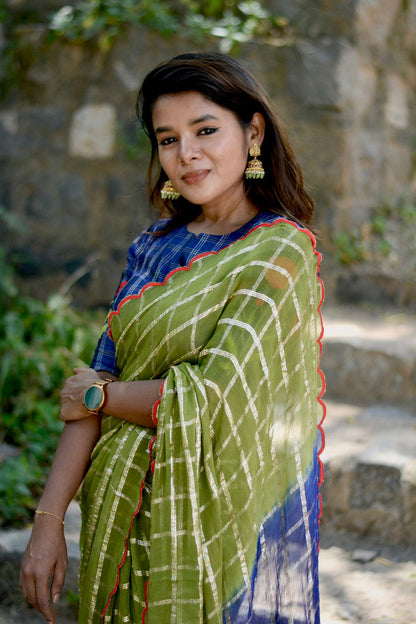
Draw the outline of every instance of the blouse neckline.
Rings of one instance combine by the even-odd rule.
[[[187,224],[183,225],[184,230],[186,234],[193,238],[203,238],[201,237],[209,238],[218,239],[237,236],[242,232],[246,231],[247,228],[250,229],[254,223],[258,220],[263,211],[259,210],[251,219],[237,229],[227,233],[223,234],[216,234],[201,232],[196,234],[188,230]]]

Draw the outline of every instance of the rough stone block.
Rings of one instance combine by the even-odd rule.
[[[18,132],[18,115],[16,111],[6,110],[0,113],[0,159],[10,159],[14,155],[16,136]]]
[[[397,128],[403,129],[407,128],[409,121],[409,100],[408,87],[406,83],[401,77],[389,73],[386,77],[386,100],[384,109],[385,119],[388,123]]]
[[[68,118],[68,114],[65,106],[31,106],[20,112],[18,121],[19,125],[19,131],[18,140],[15,144],[15,154],[12,155],[21,159],[25,159],[30,155],[38,159],[41,153],[47,149],[51,151],[56,155],[58,154],[63,156],[65,152],[65,141]]]
[[[352,554],[352,560],[363,564],[369,563],[374,560],[377,556],[378,554],[378,550],[356,549]]]
[[[296,61],[296,71],[294,65],[289,71],[289,83],[295,94],[308,107],[335,111],[340,110],[339,92],[335,70],[343,46],[340,42],[328,39],[315,41],[303,40],[296,45],[299,57]]]
[[[381,465],[370,465],[361,463],[357,465],[352,481],[350,504],[353,508],[362,509],[368,509],[376,505],[397,509],[401,509],[401,489],[400,485],[401,473],[397,468]]]
[[[321,491],[323,502],[323,509],[330,508],[336,512],[344,513],[348,511],[350,503],[351,481],[354,465],[354,461],[341,457],[335,459],[328,463],[324,463],[324,481],[321,487]]]
[[[116,111],[114,106],[109,104],[97,104],[95,105],[87,105],[77,110],[74,114],[71,121],[69,151],[71,156],[91,159],[98,158],[109,158],[114,154],[116,122]]]
[[[356,11],[356,19],[355,24],[358,37],[370,47],[379,48],[386,44],[389,35],[391,31],[398,11],[401,5],[401,0],[358,0]]]
[[[88,203],[86,195],[85,181],[80,175],[76,174],[67,173],[58,179],[58,186],[59,202],[65,221],[75,221],[74,225],[79,227],[79,217],[82,216],[86,217],[88,212]]]
[[[308,37],[319,37],[326,36],[347,38],[352,37],[354,20],[355,3],[350,0],[338,0],[335,2],[331,0],[314,0],[313,5],[310,0],[265,0],[264,4],[273,14],[282,15],[288,19],[290,24],[301,34]]]
[[[323,506],[322,525],[361,534],[367,534],[390,544],[398,543],[413,544],[416,539],[416,419],[410,411],[385,405],[377,405],[367,408],[328,402],[328,414],[324,426],[326,434],[326,446],[323,456],[325,471],[325,478],[322,489]]]
[[[404,515],[405,520],[409,527],[413,529],[413,535],[416,535],[416,457],[407,461],[402,472],[402,484],[405,510]]]
[[[414,393],[416,374],[416,367],[413,359],[387,352],[381,348],[367,346],[358,340],[355,345],[351,339],[347,342],[325,340],[322,361],[322,367],[325,372],[328,388],[332,396],[340,399],[349,398],[357,402],[367,403],[382,400],[393,402],[411,401],[415,398]],[[353,395],[350,388],[354,388]]]
[[[370,111],[374,104],[377,86],[377,72],[375,67],[365,55],[363,55],[357,47],[350,46],[346,46],[341,49],[341,53],[336,70],[339,88],[340,104],[346,117],[349,118],[361,118]]]

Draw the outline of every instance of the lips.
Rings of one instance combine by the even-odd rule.
[[[205,179],[209,174],[209,170],[198,170],[200,171],[195,171],[189,172],[183,175],[181,179],[185,182],[189,184],[192,184],[197,183]]]

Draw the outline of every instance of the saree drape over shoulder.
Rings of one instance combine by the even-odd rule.
[[[137,294],[126,297],[111,315],[110,324],[122,380],[164,379],[160,399],[154,407],[155,431],[104,415],[101,438],[95,449],[82,491],[83,528],[81,538],[80,623],[231,624],[315,624],[319,623],[318,556],[321,466],[323,403],[323,377],[319,369],[322,287],[318,274],[319,257],[311,234],[289,221],[280,218],[260,225],[221,251],[198,255],[188,266],[172,271],[162,283],[150,283]]]

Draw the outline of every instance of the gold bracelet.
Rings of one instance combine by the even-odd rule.
[[[35,510],[35,515],[43,516],[44,515],[48,515],[53,517],[60,521],[63,527],[65,527],[65,523],[64,520],[57,515],[53,513],[46,511],[38,509]]]

